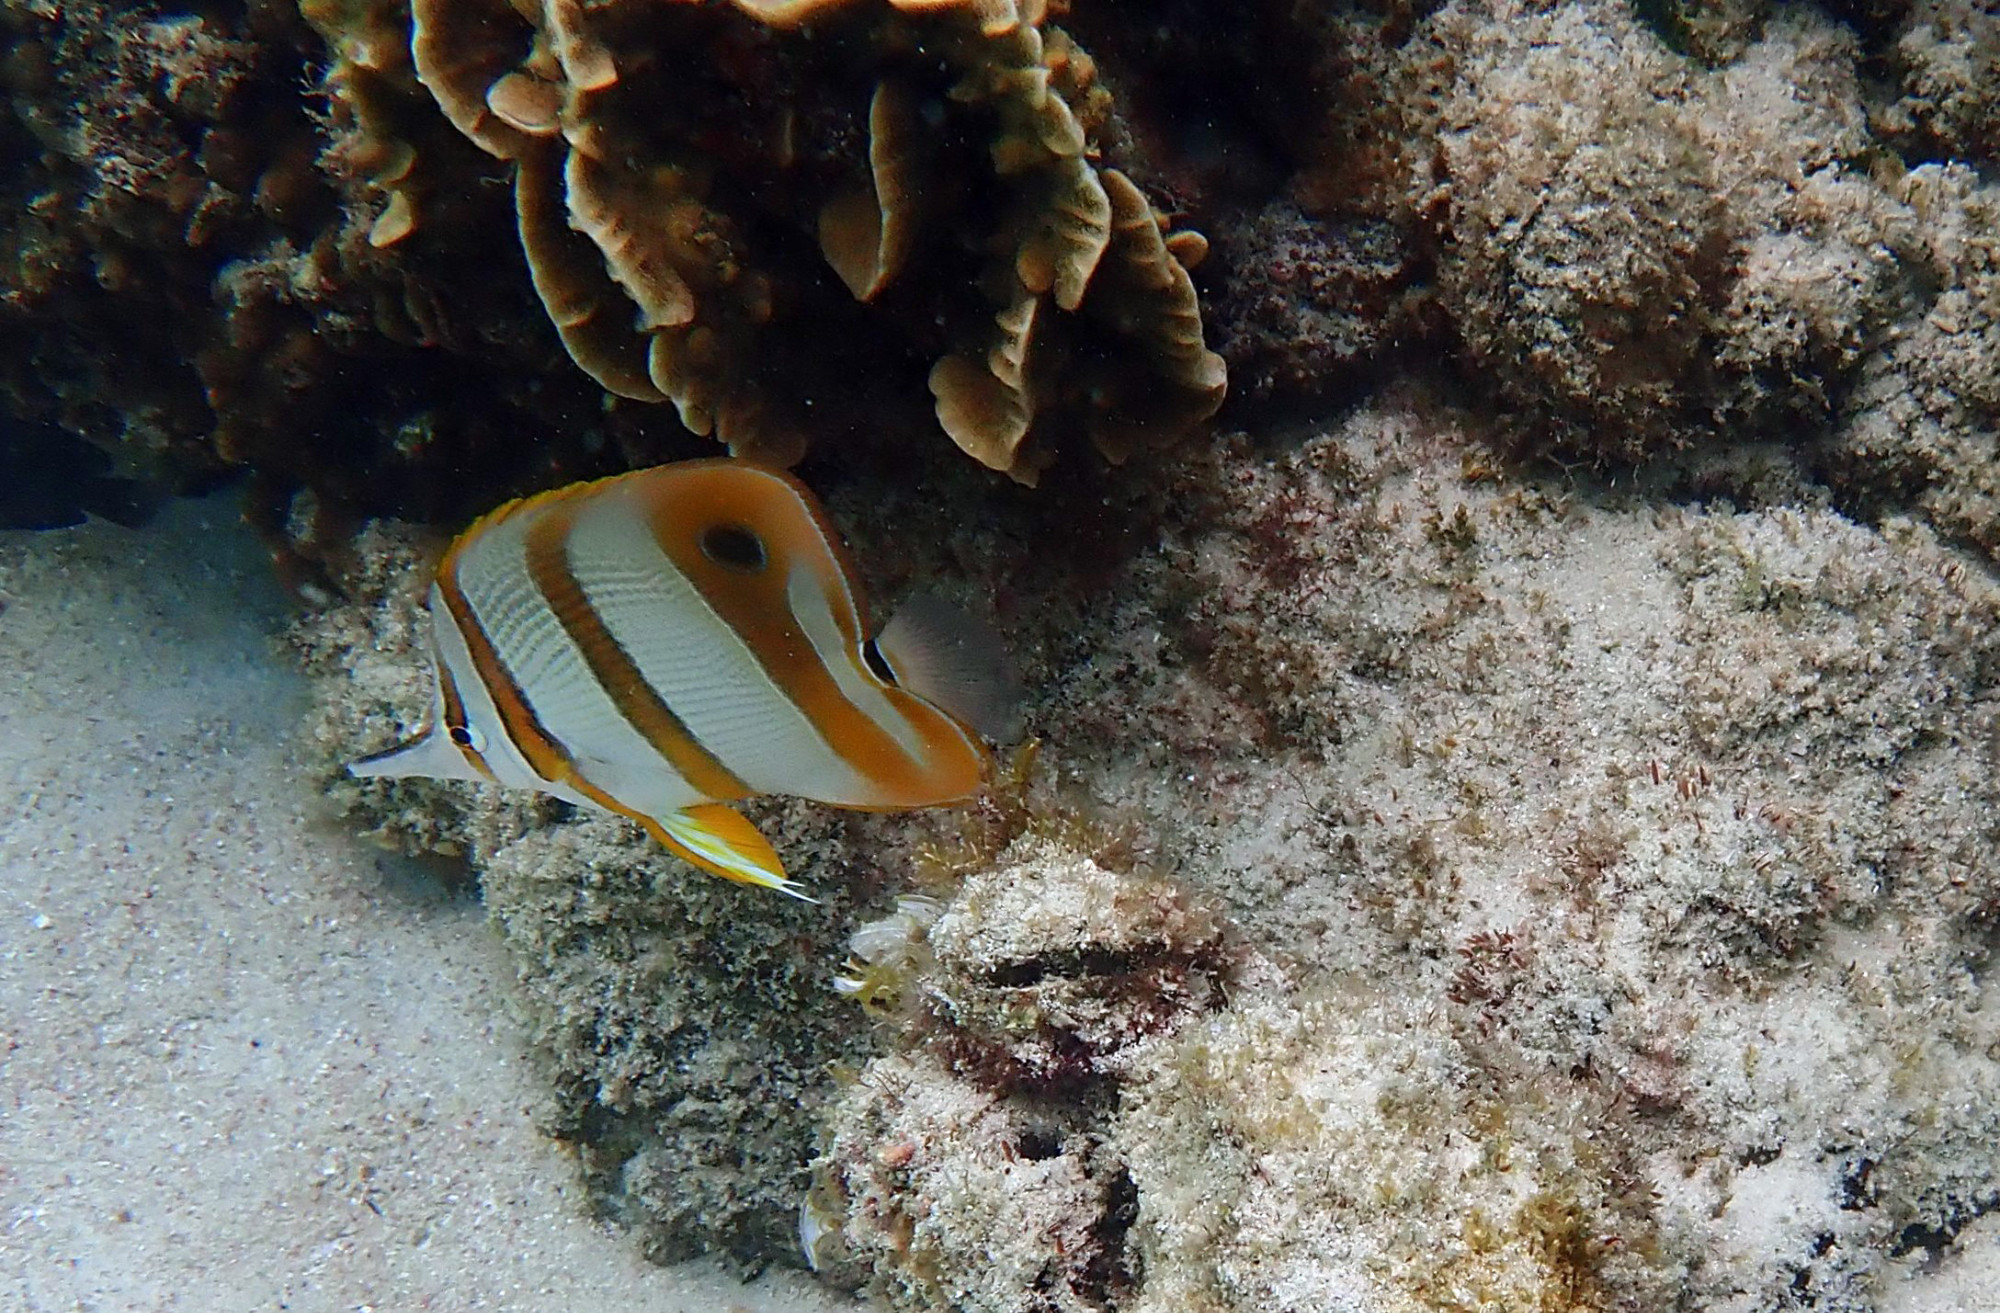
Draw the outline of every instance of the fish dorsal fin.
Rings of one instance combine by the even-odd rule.
[[[358,778],[399,778],[416,777],[446,780],[481,780],[485,778],[470,763],[463,752],[444,735],[434,728],[413,741],[351,763],[347,766],[348,774]]]
[[[1021,685],[999,634],[986,622],[928,593],[910,596],[874,641],[897,685],[925,699],[990,740],[1005,743],[1019,738]]]
[[[730,880],[769,888],[801,900],[816,903],[797,882],[788,879],[776,851],[750,822],[731,808],[711,802],[683,809],[657,818],[641,818],[651,835],[670,851],[702,869]]]

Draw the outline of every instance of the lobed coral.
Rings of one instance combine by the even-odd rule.
[[[1034,6],[705,6],[563,7],[565,66],[540,8],[417,5],[388,0],[242,0],[185,14],[130,0],[0,9],[9,217],[0,227],[0,332],[12,346],[0,385],[11,411],[84,435],[133,470],[190,485],[248,468],[251,516],[297,581],[324,580],[363,514],[458,520],[520,489],[696,453],[701,445],[671,414],[618,400],[673,396],[687,424],[772,459],[796,456],[809,433],[891,444],[923,423],[920,405],[987,463],[1031,480],[1070,431],[1116,459],[1199,426],[1225,390],[1185,268],[1203,247],[1101,158],[1111,102],[1090,59]],[[573,352],[614,394],[568,365]]]
[[[1095,134],[1109,106],[1089,58],[1045,18],[1041,3],[767,3],[513,7],[470,0],[418,0],[412,7],[407,73],[386,50],[377,6],[316,10],[340,57],[329,77],[386,199],[370,235],[380,245],[400,243],[427,222],[417,183],[432,152],[413,144],[377,83],[416,80],[466,139],[511,166],[518,235],[536,291],[574,361],[610,393],[640,401],[672,401],[686,427],[766,460],[794,460],[855,380],[893,379],[909,350],[934,354],[928,377],[939,425],[980,462],[1030,482],[1053,455],[1050,433],[1073,425],[1112,459],[1171,439],[1210,416],[1223,399],[1224,367],[1204,346],[1195,290],[1181,263],[1200,244],[1179,239],[1122,172],[1097,165]],[[907,343],[887,351],[864,329],[849,347],[856,302],[895,316]]]
[[[543,367],[560,348],[537,324],[528,287],[513,292],[470,238],[482,225],[479,189],[468,184],[438,243],[391,258],[368,241],[373,214],[347,202],[350,171],[385,167],[323,137],[310,87],[320,39],[288,2],[249,0],[180,13],[137,2],[0,8],[7,214],[0,227],[0,332],[7,344],[0,397],[12,412],[57,424],[102,446],[126,468],[179,487],[250,469],[249,515],[293,568],[337,552],[357,510],[448,517],[475,511],[520,479],[590,464],[618,433],[585,387]],[[470,149],[447,131],[438,176],[471,183]]]

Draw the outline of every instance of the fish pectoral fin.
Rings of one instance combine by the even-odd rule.
[[[787,877],[777,853],[759,831],[743,816],[725,805],[710,803],[682,809],[658,818],[641,818],[647,829],[661,845],[698,867],[730,880],[772,889],[803,901],[817,903],[799,884]]]
[[[1018,742],[1022,736],[1021,709],[1024,693],[1018,673],[996,629],[990,624],[930,594],[920,593],[908,598],[876,638],[875,647],[898,685],[926,699],[986,738],[1005,745]]]

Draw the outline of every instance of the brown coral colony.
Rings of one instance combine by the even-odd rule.
[[[1205,248],[1193,234],[1172,234],[1132,180],[1097,163],[1093,135],[1109,108],[1091,59],[1046,20],[1043,0],[732,0],[732,4],[474,0],[413,0],[410,50],[416,78],[460,134],[513,168],[518,233],[537,293],[575,364],[617,397],[674,404],[687,429],[716,437],[737,454],[789,463],[806,447],[806,417],[776,382],[793,338],[826,332],[809,289],[787,285],[771,233],[804,232],[853,301],[878,305],[891,291],[915,349],[937,353],[928,377],[938,423],[958,446],[988,466],[1030,483],[1051,458],[1055,431],[1080,428],[1109,460],[1173,440],[1214,413],[1225,392],[1224,362],[1204,345],[1196,292],[1183,265]],[[422,225],[399,181],[409,152],[390,149],[374,241],[394,244]],[[988,177],[950,177],[969,134],[982,134]],[[761,93],[780,80],[834,86],[825,102]]]

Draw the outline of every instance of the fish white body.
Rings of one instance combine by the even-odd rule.
[[[460,535],[442,560],[429,598],[438,680],[431,731],[410,745],[349,767],[355,775],[485,779],[635,819],[668,849],[717,874],[803,896],[768,844],[727,802],[761,794],[791,794],[849,808],[896,809],[961,801],[977,790],[990,757],[972,722],[989,718],[1009,696],[1004,662],[990,640],[945,632],[935,619],[893,625],[872,645],[862,602],[835,535],[808,491],[787,473],[718,459],[660,467],[566,488],[502,506]],[[909,672],[923,692],[898,682],[898,670]]]

